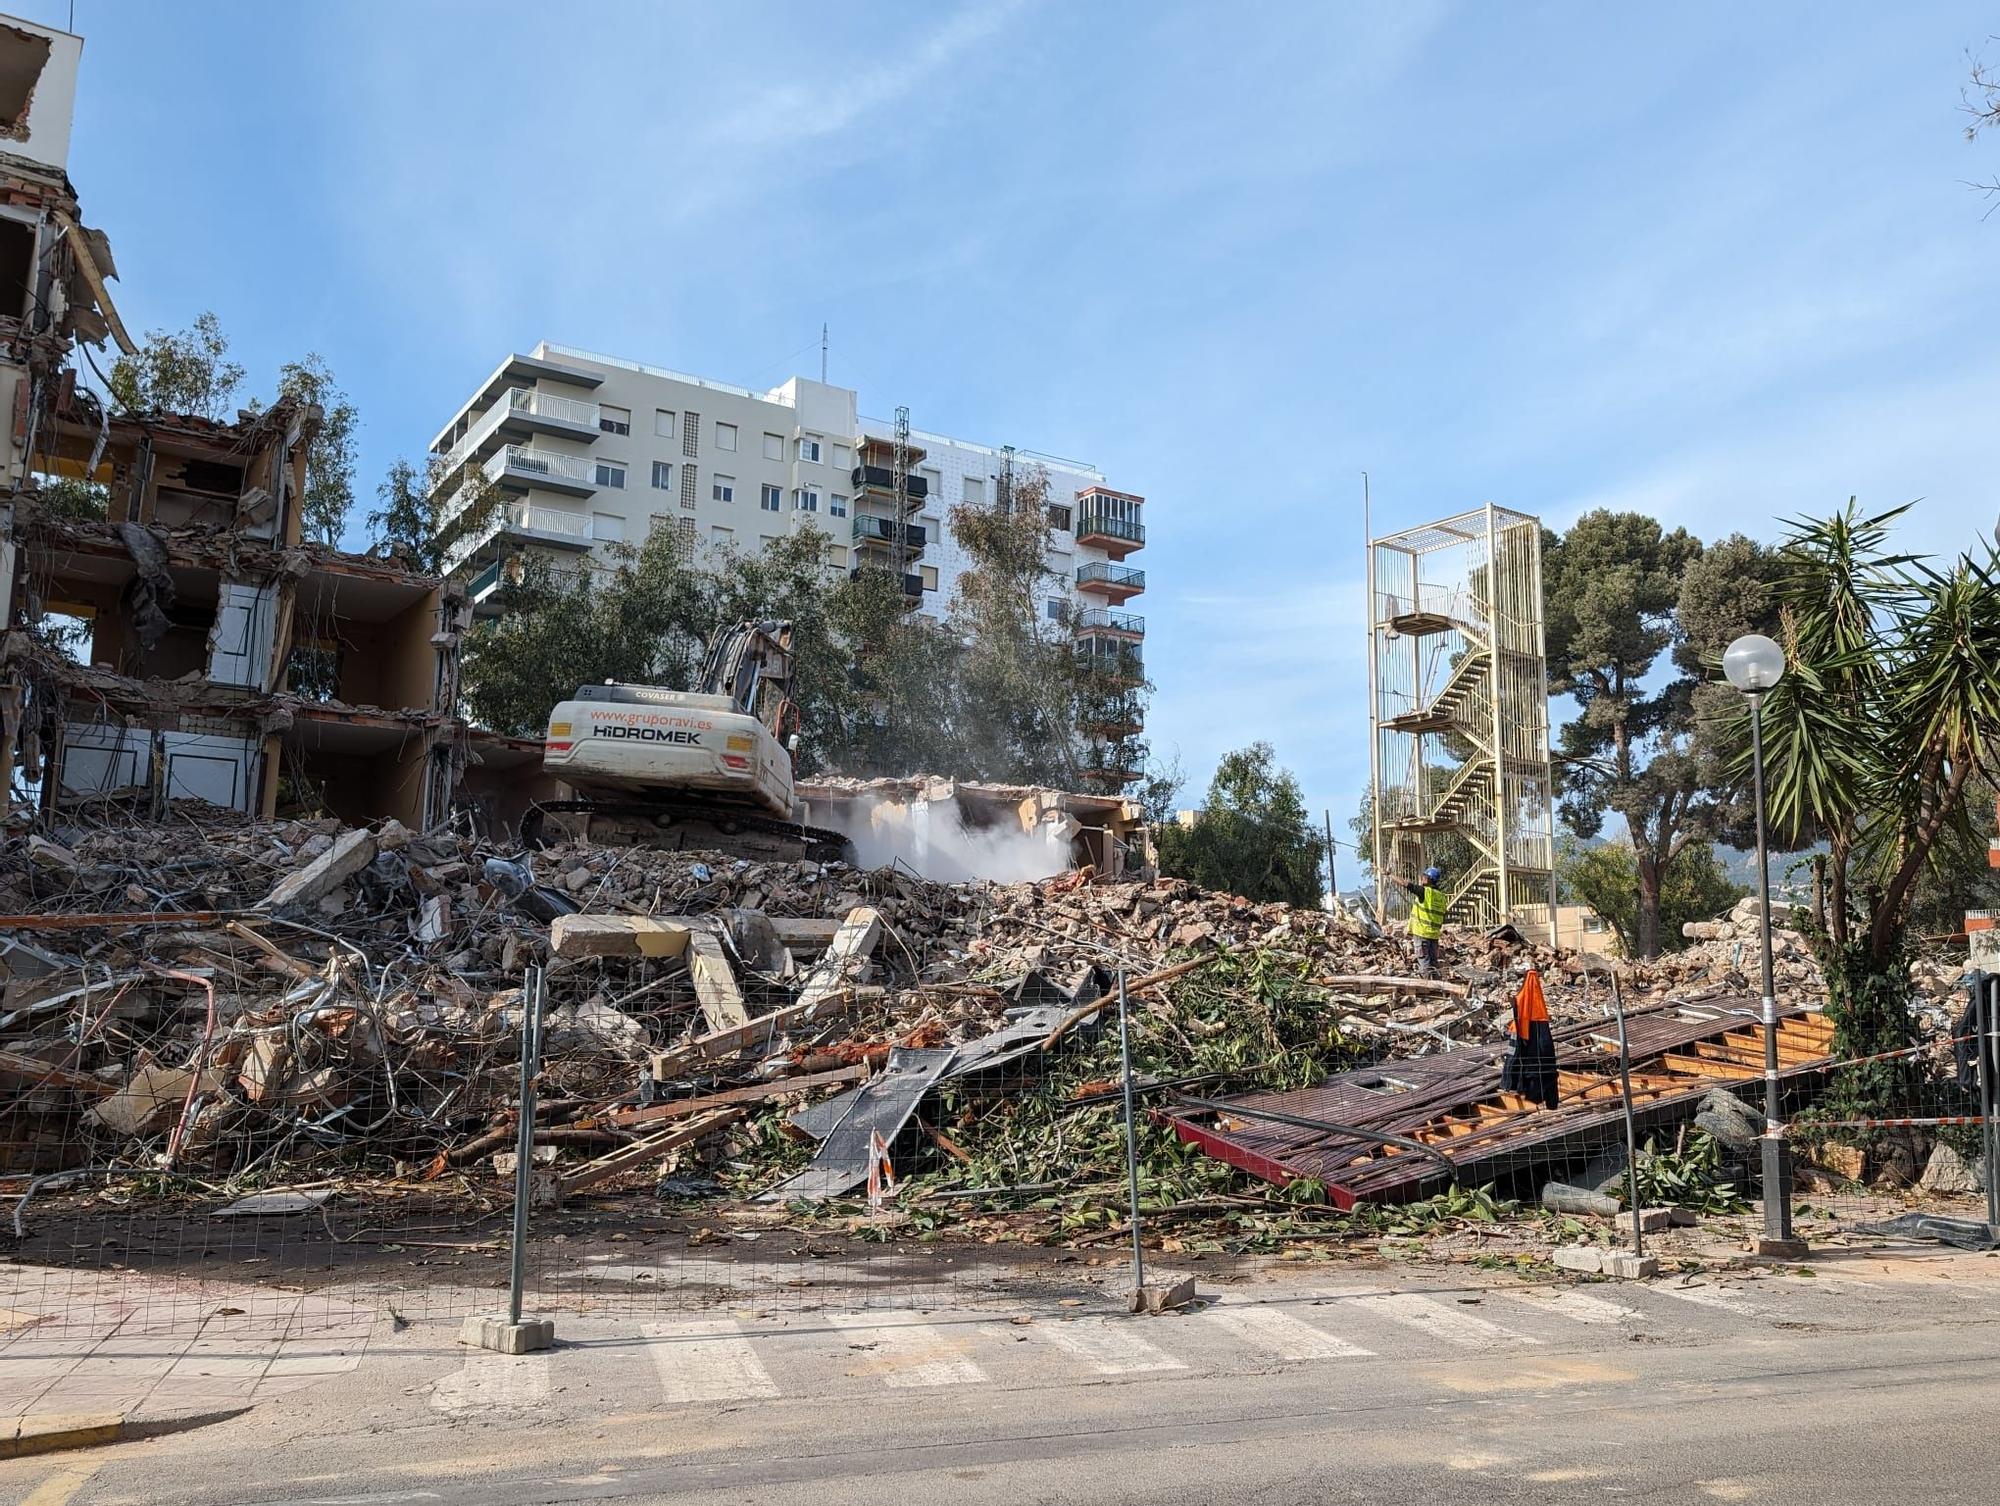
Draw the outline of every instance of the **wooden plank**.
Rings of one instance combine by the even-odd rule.
[[[0,1049],[0,1070],[33,1079],[36,1083],[57,1086],[93,1096],[109,1096],[118,1090],[117,1085],[103,1081],[89,1074],[45,1062],[34,1057]]]
[[[687,943],[687,961],[704,1022],[711,1031],[727,1030],[748,1024],[749,1015],[721,939],[708,929],[690,932]]]
[[[671,1081],[689,1068],[704,1062],[723,1060],[775,1040],[789,1028],[846,1011],[859,999],[881,997],[880,989],[846,989],[808,1004],[794,1004],[758,1017],[738,1027],[710,1033],[677,1047],[651,1055],[651,1072],[656,1081]]]
[[[871,1067],[864,1062],[846,1067],[731,1089],[707,1095],[639,1108],[619,1110],[596,1117],[597,1121],[621,1128],[671,1121],[729,1105],[770,1102],[799,1093],[863,1080],[871,1074]]]
[[[741,1116],[742,1108],[728,1108],[706,1116],[693,1122],[620,1148],[585,1164],[575,1172],[557,1180],[558,1197],[562,1198],[648,1164]]]

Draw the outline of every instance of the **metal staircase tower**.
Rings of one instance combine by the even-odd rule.
[[[1550,939],[1554,925],[1554,804],[1545,659],[1539,519],[1490,505],[1368,542],[1368,592],[1373,849],[1377,913],[1386,918],[1407,912],[1408,896],[1391,881],[1435,862],[1445,868],[1453,921],[1486,928],[1509,920],[1526,933]]]

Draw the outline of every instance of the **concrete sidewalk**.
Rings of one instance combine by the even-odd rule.
[[[230,1414],[352,1370],[359,1364],[375,1328],[375,1313],[343,1299],[202,1282],[162,1281],[128,1273],[60,1272],[38,1267],[0,1266],[0,1453],[87,1445],[196,1418]]]

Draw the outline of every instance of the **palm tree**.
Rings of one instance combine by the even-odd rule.
[[[1799,520],[1790,527],[1778,592],[1788,673],[1767,698],[1765,738],[1771,824],[1776,830],[1827,844],[1817,866],[1811,933],[1826,982],[1838,1054],[1865,1058],[1914,1043],[1907,947],[1911,903],[1919,878],[1955,845],[1941,840],[1968,826],[1967,793],[2000,767],[2000,556],[1982,544],[1983,560],[1968,551],[1944,571],[1915,556],[1888,553],[1889,526],[1906,508],[1863,517],[1851,498],[1845,510],[1825,520]],[[1865,1118],[1893,1101],[1910,1081],[1901,1060],[1840,1071],[1832,1094],[1838,1115]]]

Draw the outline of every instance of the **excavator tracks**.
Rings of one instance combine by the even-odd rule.
[[[522,836],[529,847],[543,844],[548,817],[585,817],[592,841],[720,851],[754,861],[853,862],[855,854],[847,838],[837,831],[784,821],[754,811],[696,802],[569,800],[537,802],[522,820]]]

